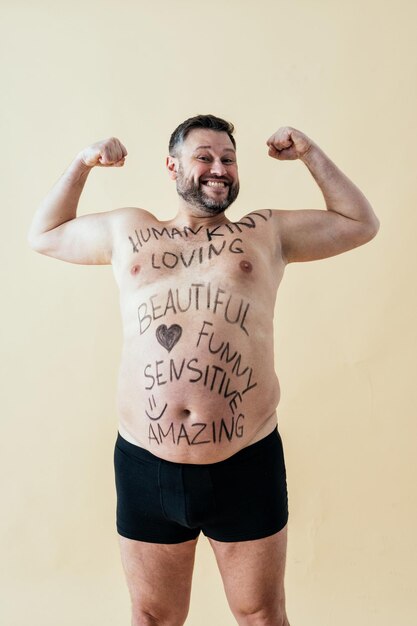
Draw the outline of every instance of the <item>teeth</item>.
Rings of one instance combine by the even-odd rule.
[[[225,186],[225,183],[223,182],[207,181],[207,183],[205,183],[209,186],[216,187],[221,187]]]

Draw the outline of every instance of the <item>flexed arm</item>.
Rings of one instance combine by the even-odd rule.
[[[94,143],[80,152],[41,203],[36,212],[32,221],[28,235],[29,245],[37,252],[73,263],[104,264],[111,262],[112,235],[111,228],[114,211],[92,214],[80,217],[76,216],[79,200],[88,176],[93,167],[99,166],[104,167],[123,166],[128,151],[116,137]]]
[[[282,127],[267,140],[269,156],[281,160],[290,160],[299,159],[305,163],[322,191],[326,203],[327,211],[311,209],[288,211],[279,210],[274,212],[280,234],[283,254],[288,262],[316,260],[336,255],[364,244],[377,235],[379,227],[379,221],[369,202],[360,190],[331,160],[318,145],[303,133],[291,127]]]

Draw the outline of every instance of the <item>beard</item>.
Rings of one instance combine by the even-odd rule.
[[[178,168],[178,173],[176,181],[177,192],[185,201],[211,215],[216,215],[225,211],[237,198],[239,191],[239,183],[237,182],[227,186],[227,192],[223,195],[222,199],[217,199],[205,191],[205,185],[200,182],[196,183],[192,180],[186,179],[181,163]]]

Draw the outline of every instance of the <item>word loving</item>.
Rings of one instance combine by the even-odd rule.
[[[179,263],[188,268],[193,262],[196,263],[203,264],[205,254],[210,261],[213,255],[219,256],[225,249],[234,254],[241,254],[245,251],[236,244],[243,241],[239,238],[235,238],[226,246],[226,240],[222,241],[221,245],[217,249],[214,244],[210,243],[207,250],[202,245],[198,249],[194,249],[186,255],[182,252],[176,253],[170,251],[166,251],[159,255],[159,254],[152,253],[152,267],[155,269],[161,269],[162,266],[169,269],[174,269]]]

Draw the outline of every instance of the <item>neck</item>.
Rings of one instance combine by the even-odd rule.
[[[225,215],[224,211],[218,214],[212,215],[201,209],[182,201],[184,202],[180,202],[179,208],[176,216],[171,221],[173,225],[187,226],[193,228],[203,225],[203,226],[212,227],[231,222]]]

